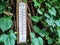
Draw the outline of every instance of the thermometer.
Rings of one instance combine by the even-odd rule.
[[[26,23],[26,3],[21,2],[20,4],[19,2],[19,42],[26,42],[26,32],[27,28]]]

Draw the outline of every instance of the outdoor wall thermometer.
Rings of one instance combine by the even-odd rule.
[[[26,32],[27,28],[26,23],[26,4],[22,2],[20,3],[19,4],[19,42],[24,43],[22,42],[26,42]]]

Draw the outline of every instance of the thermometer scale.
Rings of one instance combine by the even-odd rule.
[[[26,42],[26,32],[27,28],[26,23],[26,4],[22,2],[20,3],[19,4],[19,42]]]

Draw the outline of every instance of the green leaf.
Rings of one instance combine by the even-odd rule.
[[[34,45],[32,42],[30,45]]]
[[[9,30],[9,34],[10,32],[9,36],[13,39],[16,40],[16,37],[14,33],[13,34],[13,30]]]
[[[13,34],[13,30],[9,30],[10,35],[12,32]]]
[[[54,7],[50,8],[52,9],[48,9],[49,13],[54,16],[56,16],[56,11]]]
[[[57,33],[60,39],[60,30],[58,29],[57,28]]]
[[[35,38],[35,33],[33,32],[30,33],[31,38]]]
[[[0,18],[0,27],[3,32],[9,29],[10,27],[11,29],[12,24],[12,20],[9,18],[2,17],[4,18]]]
[[[33,0],[35,8],[36,7],[40,7],[40,3],[35,0]]]
[[[5,38],[6,40],[8,36],[6,34],[2,34],[0,37],[0,42],[4,42]]]
[[[39,45],[43,45],[43,39],[40,37],[38,37]]]
[[[46,37],[44,36],[49,35],[48,31],[47,33],[46,30],[42,30],[44,29],[40,30],[40,32],[38,32],[39,35],[43,37]]]
[[[47,22],[49,26],[55,27],[56,26],[53,19],[51,17],[50,19],[46,19],[46,23]]]
[[[4,42],[4,45],[15,45],[15,43],[16,37],[14,33],[10,33],[9,35],[3,34],[2,34],[0,38],[2,39],[0,41]]]
[[[36,33],[40,32],[40,28],[35,25],[34,24],[33,29]]]
[[[43,39],[40,37],[36,38],[36,37],[32,39],[31,42],[32,42],[31,45],[43,45]]]
[[[60,30],[60,27],[56,27],[57,30]]]
[[[40,4],[41,4],[46,0],[39,0]]]
[[[53,43],[53,39],[47,36],[46,37],[47,42],[48,40],[48,44],[52,44]]]
[[[50,18],[50,16],[46,13],[43,15],[47,18]]]
[[[53,32],[55,31],[52,30],[55,30],[51,27],[50,26],[50,31]]]
[[[37,38],[33,38],[32,41],[33,44],[35,45],[39,45],[38,39]]]
[[[1,4],[0,5],[0,14],[2,14],[4,9],[5,9],[5,5]]]
[[[39,9],[43,12],[42,13],[45,11],[44,8]]]
[[[4,15],[5,18],[10,18],[11,20],[12,16],[10,16]]]
[[[49,35],[48,31],[47,33],[45,29],[44,31],[42,28],[42,30],[38,27],[34,25],[33,28],[33,29],[35,32],[36,33],[43,37],[47,35]]]
[[[57,42],[58,42],[58,45],[60,45],[60,37]]]
[[[43,14],[43,13],[38,7],[37,11],[39,14]]]
[[[58,27],[60,27],[60,19],[58,20],[55,21],[55,22]]]
[[[42,21],[42,17],[34,16],[31,17],[32,21],[33,21],[38,23],[41,19]]]
[[[9,1],[10,0],[6,1],[8,0],[1,0],[2,3],[5,3]]]
[[[46,2],[47,3],[45,3],[47,7],[51,8],[51,5],[50,4]]]
[[[52,44],[53,43],[53,39],[49,38],[48,40],[48,44]]]
[[[4,11],[0,10],[0,14],[4,13],[2,12]]]

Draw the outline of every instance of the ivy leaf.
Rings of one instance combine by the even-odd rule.
[[[43,15],[47,18],[50,18],[50,16],[46,13]]]
[[[9,33],[11,34],[9,34],[11,38],[15,39],[16,41],[16,37],[14,33],[13,34],[13,30],[9,30]]]
[[[57,30],[57,33],[60,39],[60,30]]]
[[[10,16],[4,15],[5,18],[10,18],[11,19],[12,18],[11,14]]]
[[[40,37],[38,37],[39,45],[43,45],[43,39]]]
[[[34,4],[35,7],[39,7],[40,5],[40,3],[35,0],[33,0]]]
[[[43,39],[40,37],[36,38],[36,37],[32,39],[32,44],[30,45],[34,44],[35,45],[43,45]]]
[[[60,27],[60,20],[56,20],[55,22],[58,27]]]
[[[10,18],[2,17],[4,18],[0,18],[0,27],[3,32],[9,29],[10,27],[11,29],[12,24],[12,20]]]
[[[40,4],[42,4],[42,2],[46,1],[44,0],[39,0]]]
[[[37,11],[39,14],[43,14],[43,13],[38,7]]]
[[[47,36],[46,37],[47,42],[48,40],[48,44],[52,44],[53,43],[53,39]]]
[[[40,28],[35,25],[34,24],[33,29],[36,33],[40,32]]]
[[[37,38],[33,38],[32,41],[33,44],[35,45],[39,45],[39,42]]]
[[[4,13],[2,12],[4,11],[0,10],[0,14]]]
[[[38,32],[39,35],[43,37],[46,37],[44,36],[49,35],[48,31],[47,33],[46,30],[42,30],[44,29],[40,30],[40,32]]]
[[[51,8],[51,5],[50,4],[46,2],[47,3],[45,3],[47,7]]]
[[[15,45],[15,43],[16,37],[14,33],[10,33],[9,35],[3,34],[2,34],[0,38],[2,39],[0,41],[4,42],[5,45]]]
[[[1,0],[2,3],[6,3],[7,0]],[[10,0],[8,0],[8,1],[9,1]]]
[[[4,42],[5,38],[6,40],[8,36],[6,34],[2,34],[0,37],[0,42]]]
[[[33,28],[33,29],[35,32],[36,33],[43,37],[49,34],[49,33],[45,31],[47,30],[42,30],[38,27],[34,25]]]
[[[54,32],[52,27],[50,27],[50,31],[53,32]]]
[[[42,17],[34,16],[31,17],[32,21],[33,21],[38,23],[41,19],[42,21]]]
[[[47,22],[49,26],[55,27],[56,26],[53,19],[51,17],[50,19],[46,19],[46,23]]]
[[[35,33],[31,32],[30,34],[31,38],[35,38]]]
[[[5,9],[5,5],[1,4],[0,5],[0,14],[2,14],[4,9]]]
[[[32,42],[30,45],[34,45]]]
[[[53,43],[53,39],[49,38],[48,40],[48,44],[52,44]]]
[[[48,9],[50,14],[54,16],[56,16],[56,11],[54,7],[50,8],[52,9]]]

